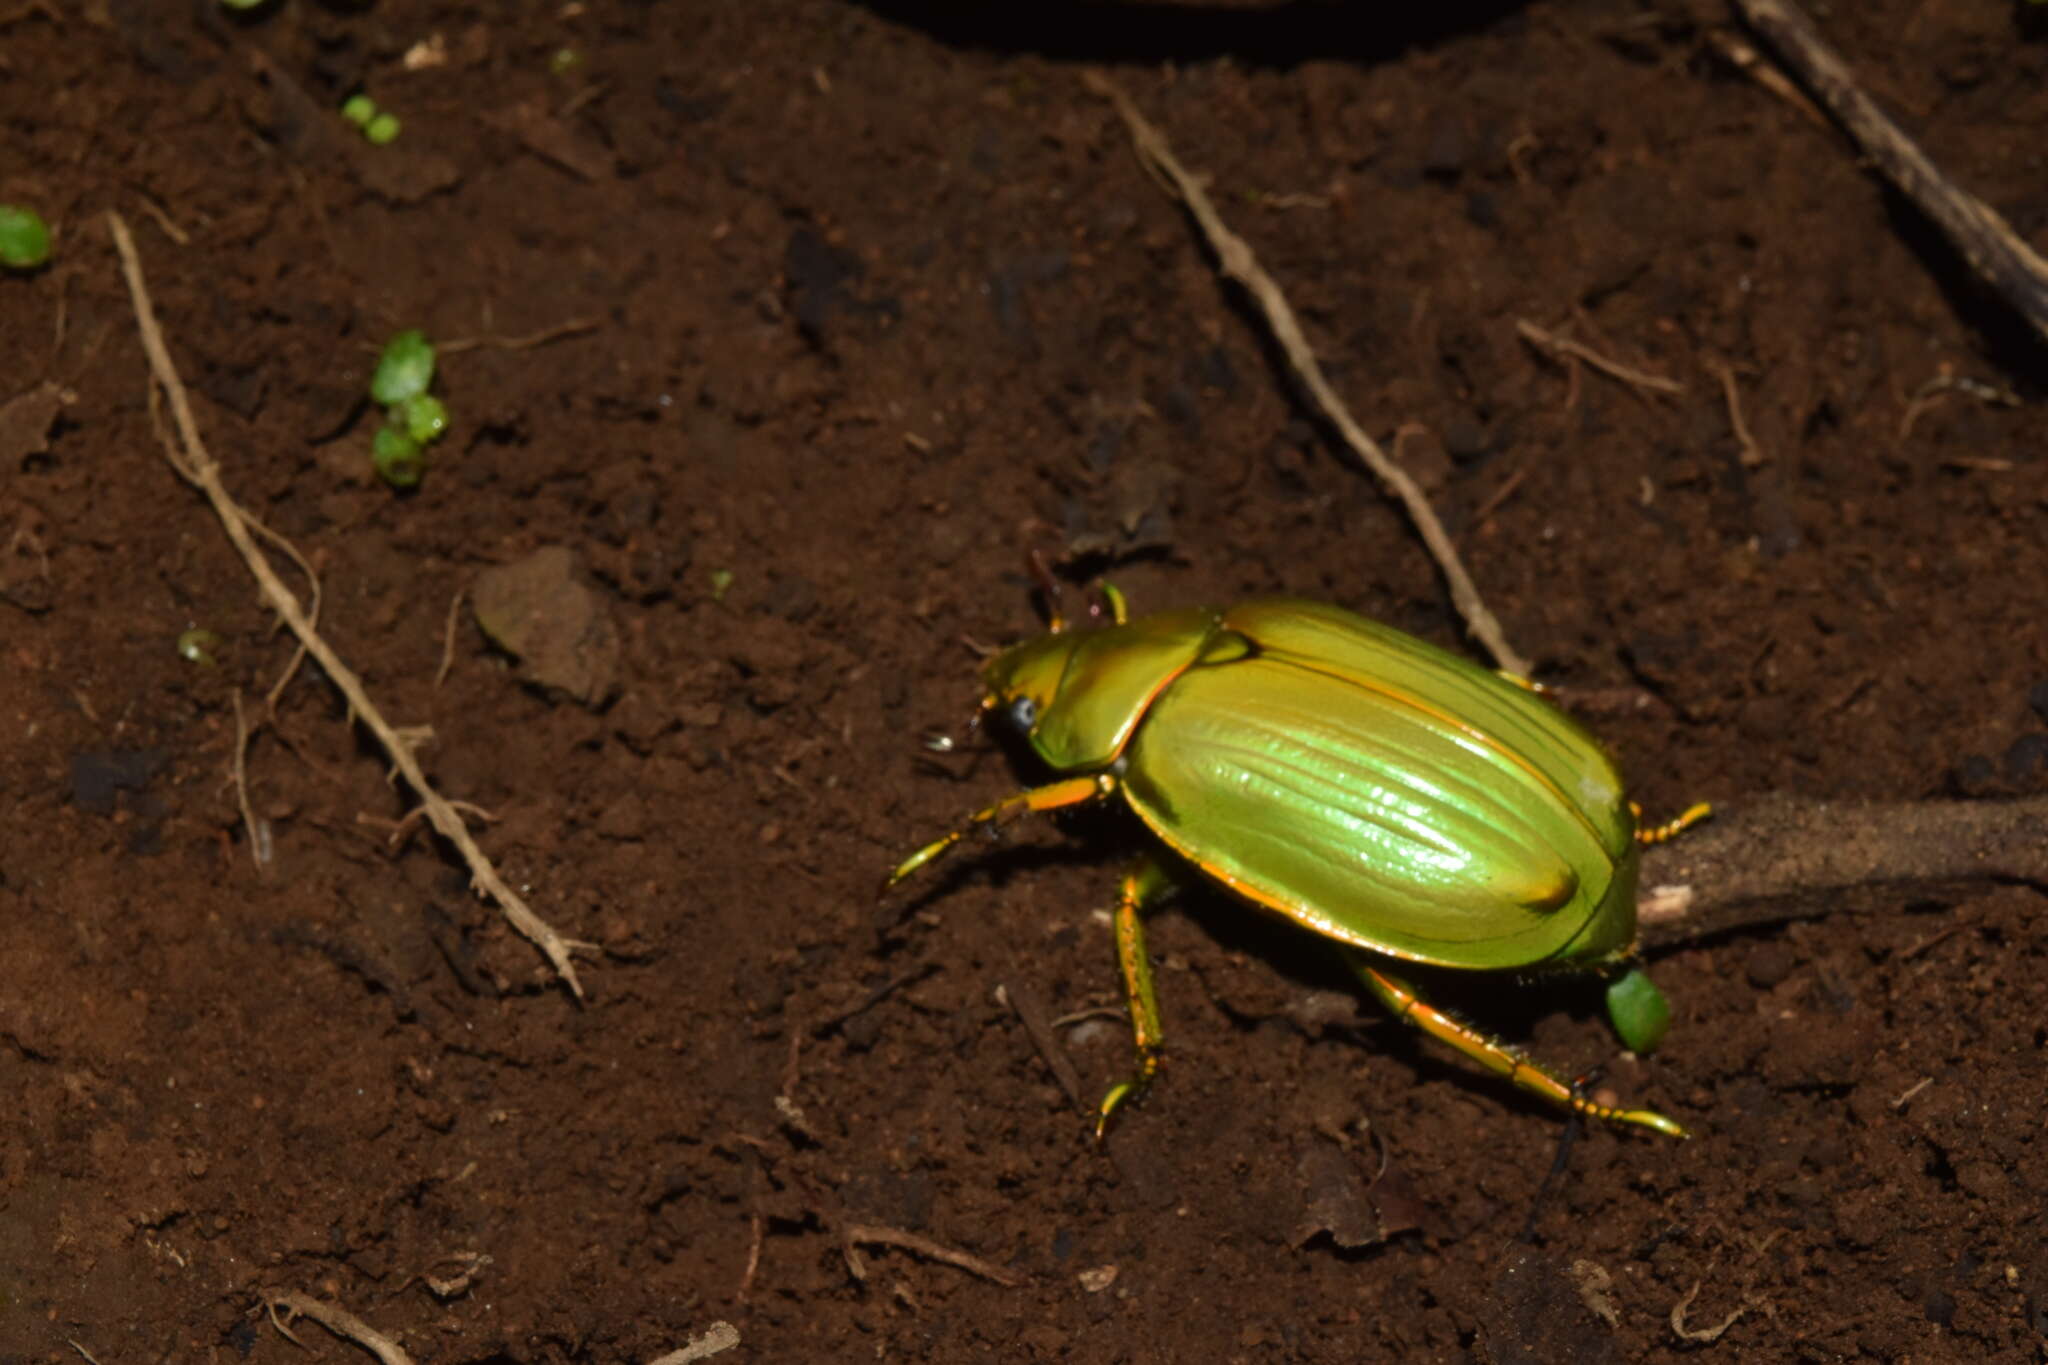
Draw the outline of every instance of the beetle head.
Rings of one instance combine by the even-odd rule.
[[[982,705],[983,712],[997,714],[1020,737],[1029,737],[1038,720],[1052,704],[1080,638],[1073,631],[1037,637],[999,653],[983,667],[982,678],[986,692]]]

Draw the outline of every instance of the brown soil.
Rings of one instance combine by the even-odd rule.
[[[1489,1027],[1696,1127],[1693,1143],[1589,1130],[1547,1193],[1559,1118],[1344,997],[1342,978],[1300,933],[1198,898],[1154,928],[1172,1051],[1164,1081],[1098,1149],[1024,1023],[1119,1004],[1104,907],[1129,830],[1036,826],[878,910],[877,873],[1016,778],[1002,761],[924,752],[974,700],[971,648],[1036,630],[1023,548],[1065,552],[1071,583],[1108,569],[1140,607],[1297,591],[1457,644],[1440,580],[1401,517],[1304,419],[1257,328],[1080,73],[1107,63],[1292,292],[1341,389],[1427,482],[1491,604],[1548,680],[1641,701],[1596,717],[1653,813],[1699,798],[2005,796],[2043,786],[2041,590],[2048,498],[2036,348],[1830,131],[1723,64],[1705,2],[1446,6],[1396,32],[1357,36],[1376,7],[995,6],[814,0],[530,7],[284,2],[243,21],[207,3],[11,4],[0,18],[0,200],[38,205],[60,231],[51,267],[0,281],[0,403],[54,382],[69,401],[0,421],[0,717],[8,835],[0,859],[0,1360],[303,1359],[263,1318],[265,1295],[294,1289],[346,1305],[424,1361],[647,1361],[725,1319],[752,1360],[2039,1360],[2048,1323],[2048,975],[2036,888],[1959,887],[1662,956],[1678,1025],[1655,1059],[1618,1059],[1590,988],[1450,992]],[[429,839],[387,840],[409,805],[320,674],[302,669],[248,752],[249,796],[274,845],[258,873],[230,780],[237,691],[255,714],[291,654],[212,515],[163,459],[106,210],[134,225],[168,338],[233,491],[320,568],[324,629],[398,724],[433,726],[432,777],[498,816],[483,845],[563,933],[596,943],[580,1008]],[[2038,247],[2048,233],[2048,54],[2016,6],[1879,0],[1825,18],[1872,91]],[[439,682],[451,597],[547,545],[569,546],[615,629],[616,679],[593,706],[534,687],[463,615]],[[518,338],[587,318],[587,333],[443,355],[453,429],[416,494],[368,478],[365,376],[384,337]],[[1663,398],[1536,354],[1517,318],[1573,334],[1687,387]],[[1120,1022],[1053,1026],[1087,1103],[1128,1064]],[[373,150],[332,112],[357,87],[403,117],[399,141]],[[985,1260],[997,1277],[895,1245],[845,1246],[864,1226],[901,1230]],[[1727,362],[1762,462],[1744,458],[1715,367]],[[219,636],[211,669],[175,649],[191,626]],[[408,72],[401,58],[434,36],[446,63]],[[1712,1348],[1678,1337],[1741,1311]],[[355,1354],[301,1320],[320,1359]]]

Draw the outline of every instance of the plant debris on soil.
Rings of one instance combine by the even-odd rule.
[[[1443,1003],[1614,1097],[1682,1120],[1690,1143],[1571,1124],[1361,1001],[1321,944],[1217,896],[1177,901],[1151,927],[1169,1050],[1160,1083],[1095,1145],[1092,1105],[1131,1063],[1106,915],[1136,829],[1111,816],[1023,824],[878,907],[885,869],[1023,777],[965,729],[980,652],[1042,630],[1026,552],[1049,556],[1071,589],[1108,574],[1140,610],[1283,592],[1327,599],[1469,652],[1441,574],[1400,509],[1349,463],[1249,306],[1086,77],[1111,75],[1286,292],[1332,386],[1428,497],[1504,635],[1614,749],[1649,818],[1762,803],[2016,803],[2048,793],[2048,494],[2041,341],[1833,128],[1730,57],[1735,12],[1700,0],[1453,6],[1415,15],[1311,4],[926,5],[900,0],[549,6],[29,4],[0,12],[1,197],[48,220],[49,263],[0,277],[0,784],[11,814],[0,867],[0,1361],[341,1360],[390,1349],[413,1361],[2040,1360],[2048,1335],[2048,938],[2031,876],[1843,887],[1796,907],[1805,917],[1655,948],[1675,1027],[1654,1057],[1620,1054],[1591,981],[1445,979]],[[1878,1],[1816,16],[1872,98],[2034,251],[2048,246],[2048,43],[2030,6]],[[320,575],[319,626],[510,886],[574,948],[581,1002],[428,827],[328,671],[303,664],[207,504],[175,471],[107,215],[130,224],[165,338],[228,491]],[[417,490],[397,494],[373,472],[367,380],[384,340],[409,326],[450,341],[436,383],[454,418]],[[371,146],[339,114],[355,93],[403,114],[404,136]]]

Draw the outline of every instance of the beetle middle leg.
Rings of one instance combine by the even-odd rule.
[[[1163,1035],[1150,960],[1146,945],[1142,918],[1149,907],[1173,892],[1174,882],[1158,859],[1148,856],[1133,865],[1121,882],[1114,918],[1114,931],[1120,968],[1123,975],[1136,1055],[1133,1077],[1110,1088],[1099,1104],[1095,1135],[1101,1141],[1115,1112],[1126,1102],[1137,1097],[1153,1082],[1159,1069]]]
[[[1518,1086],[1562,1108],[1604,1120],[1632,1124],[1675,1137],[1689,1136],[1682,1125],[1652,1110],[1626,1110],[1597,1103],[1545,1067],[1517,1053],[1500,1040],[1457,1019],[1424,1000],[1408,982],[1381,969],[1380,960],[1359,952],[1346,953],[1365,986],[1398,1018],[1439,1039]]]
[[[1024,815],[1055,810],[1107,798],[1117,790],[1117,777],[1108,773],[1098,773],[1064,780],[1022,791],[971,814],[959,826],[910,855],[889,874],[880,890],[884,894],[921,868],[950,852],[959,842],[976,829],[994,829]]]

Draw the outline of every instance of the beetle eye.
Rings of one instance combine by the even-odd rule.
[[[1021,695],[1012,700],[1007,706],[1007,721],[1021,734],[1029,734],[1034,726],[1038,712],[1038,702],[1028,695]]]

